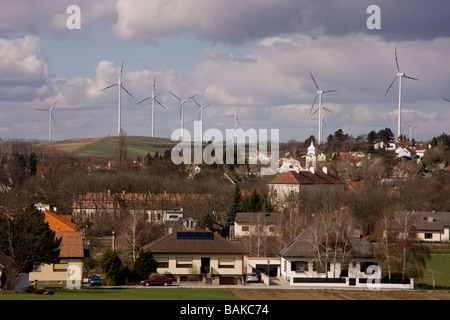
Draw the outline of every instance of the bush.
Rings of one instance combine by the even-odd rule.
[[[105,280],[106,284],[112,286],[120,284],[122,281],[122,262],[120,258],[116,252],[108,248],[103,253],[99,261],[99,266],[102,270],[105,275]]]

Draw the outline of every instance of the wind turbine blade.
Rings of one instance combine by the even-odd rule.
[[[236,116],[237,116],[242,106],[239,106],[238,111],[237,109]]]
[[[236,119],[239,125],[239,126],[243,127],[242,126],[238,118],[236,116]]]
[[[318,92],[320,90],[311,72],[310,73],[311,77],[314,83],[317,90]]]
[[[410,128],[411,127],[407,121],[405,120],[406,125],[407,123],[408,128]]]
[[[316,96],[311,107],[310,112],[310,116],[311,114],[311,113],[315,104],[316,100],[317,102],[318,94],[316,94]]]
[[[328,129],[328,128],[324,120],[322,120],[323,125]]]
[[[397,72],[398,74],[400,71],[399,65],[398,61],[396,47],[395,49],[395,57]]]
[[[336,91],[338,90],[326,90],[328,91],[323,91],[323,93],[337,92]]]
[[[196,94],[192,96],[185,100],[185,102],[186,102],[195,97],[196,96],[198,95]]]
[[[122,85],[121,84],[121,88],[125,90],[133,99],[135,97]]]
[[[316,109],[316,111],[312,114],[310,115],[311,117],[315,115],[318,111],[320,109]]]
[[[139,104],[153,97],[150,97],[152,96],[148,97],[144,99],[137,103],[138,104]]]
[[[156,75],[154,78],[153,86],[153,90],[155,90],[156,80]]]
[[[56,123],[56,121],[52,113],[50,113],[51,115],[51,117],[54,123]]]
[[[107,87],[106,87],[99,91],[103,91],[108,89],[117,85],[117,83],[111,85]]]
[[[385,94],[386,97],[390,89],[398,77],[396,76],[392,82],[391,83]]]
[[[56,104],[58,100],[59,99],[56,99],[49,110],[50,111],[52,111]]]
[[[201,109],[201,107],[195,99],[193,99],[193,100],[197,106]]]
[[[201,117],[202,108],[201,110],[200,108],[198,116],[198,120],[200,121]]]
[[[323,108],[323,109],[331,113],[334,113],[332,111],[324,107]]]
[[[182,108],[183,108],[181,105],[180,110],[180,120],[182,117]]]
[[[414,78],[409,76],[403,75],[404,78],[406,78],[418,81],[418,79]]]
[[[182,101],[179,97],[177,97],[174,93],[170,92],[177,100]]]
[[[444,101],[450,102],[450,99],[442,98]]]
[[[165,109],[166,109],[164,105],[162,105],[155,97],[155,100],[159,105]]]
[[[35,110],[44,111],[51,111],[48,109],[37,109]]]

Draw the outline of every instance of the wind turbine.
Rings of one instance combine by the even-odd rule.
[[[411,143],[412,137],[412,130],[416,128],[418,128],[418,126],[412,127],[409,125],[407,121],[404,122],[407,124],[409,131],[409,140]]]
[[[405,75],[405,73],[400,72],[399,64],[398,61],[396,47],[395,50],[395,59],[397,71],[397,75],[391,83],[386,92],[385,96],[387,95],[390,89],[396,80],[399,79],[399,91],[398,112],[398,125],[397,140],[401,133],[401,116],[402,96],[402,78],[412,79],[417,81],[418,79],[408,76]]]
[[[234,141],[235,139],[234,143],[237,143],[237,139],[236,132],[237,128],[237,124],[238,122],[240,126],[241,124],[238,118],[238,114],[242,106],[239,106],[239,107],[235,114],[233,115],[225,116],[228,117],[233,117],[234,119]]]
[[[450,99],[442,98],[444,100],[448,102],[450,102]]]
[[[202,107],[198,103],[194,98],[193,100],[197,105],[200,108],[199,113],[199,119],[201,126],[200,128],[201,132],[201,142],[203,142],[203,110],[212,105],[213,104],[206,105]]]
[[[196,96],[197,96],[197,94],[183,100],[181,99],[177,96],[174,93],[170,92],[176,99],[180,101],[181,105],[180,111],[181,125],[182,132],[181,133],[181,137],[182,141],[184,137],[184,103],[188,101]]]
[[[154,113],[155,101],[162,107],[165,109],[166,109],[156,98],[155,94],[155,90],[156,76],[155,76],[153,85],[152,90],[152,95],[144,99],[137,103],[138,104],[139,104],[151,98],[152,98],[152,137],[154,137],[154,120],[155,118]]]
[[[49,142],[52,142],[52,121],[56,122],[53,116],[52,112],[58,100],[57,98],[49,109],[36,109],[41,111],[45,111],[49,112]]]
[[[118,136],[120,136],[121,126],[121,89],[122,89],[126,92],[133,98],[135,97],[123,86],[122,82],[123,62],[120,70],[118,82],[102,89],[101,91],[107,90],[108,89],[117,85],[119,90],[118,107]]]
[[[310,110],[310,115],[312,111],[317,98],[319,98],[319,106],[317,110],[313,113],[314,115],[317,111],[318,113],[319,120],[318,141],[319,145],[322,144],[323,128],[323,118],[322,109],[324,109],[327,111],[331,112],[331,111],[325,108],[322,104],[322,94],[326,93],[335,92],[338,90],[320,90],[311,72],[310,73],[311,77],[317,90],[316,96],[314,100]]]

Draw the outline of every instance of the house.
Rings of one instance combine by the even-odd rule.
[[[328,257],[323,255],[319,257],[317,252],[318,244],[316,241],[318,233],[314,226],[315,222],[303,231],[279,252],[281,259],[281,276],[289,282],[291,286],[325,287],[332,288],[355,287],[366,287],[368,282],[379,263],[373,253],[373,246],[370,242],[360,235],[358,225],[354,226],[353,232],[349,233],[346,239],[339,243],[338,247],[332,248],[331,246],[324,249],[328,253]],[[320,246],[326,245],[324,242],[320,242]],[[381,274],[377,278],[381,283]],[[397,284],[391,287],[402,286]]]
[[[72,222],[70,215],[62,215],[52,210],[47,206],[40,207],[45,209],[40,211],[45,215],[45,220],[48,224],[50,229],[55,232],[55,237],[61,239],[60,248],[60,262],[53,264],[35,264],[32,271],[29,275],[29,281],[48,284],[65,284],[70,278],[81,285],[83,274],[83,261],[84,257],[83,236],[79,225]]]
[[[265,235],[270,236],[274,236],[281,227],[282,229],[285,219],[282,213],[249,212],[248,212],[237,212],[234,223],[234,237],[239,238],[249,236],[256,233],[261,232]]]
[[[305,192],[322,190],[328,192],[345,192],[346,184],[328,173],[327,168],[324,167],[323,170],[315,170],[313,166],[311,169],[307,171],[290,171],[280,175],[268,183],[269,193],[269,197],[274,206],[277,211],[282,211],[286,204],[286,201],[290,199],[296,199],[300,193]]]
[[[390,228],[396,235],[398,237],[404,228],[403,229],[400,225],[406,218],[415,232],[418,240],[428,242],[450,242],[450,212],[422,211],[402,211],[400,212],[395,212],[394,217],[390,222]]]
[[[203,283],[222,284],[233,284],[242,283],[243,277],[243,259],[244,251],[234,245],[229,241],[212,232],[206,231],[177,231],[142,247],[146,251],[150,251],[158,264],[157,272],[165,274],[173,278],[178,282],[192,280],[203,281]]]

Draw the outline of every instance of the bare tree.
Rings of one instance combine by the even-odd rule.
[[[121,128],[117,141],[116,151],[116,155],[118,160],[119,167],[122,168],[126,161],[127,157],[127,152],[128,138],[126,132],[122,129]]]
[[[138,252],[141,241],[143,234],[143,226],[145,223],[143,214],[141,210],[129,210],[123,220],[119,234],[124,241],[127,250],[131,256],[134,262],[136,258],[136,253]]]

